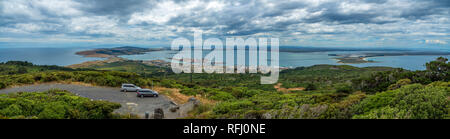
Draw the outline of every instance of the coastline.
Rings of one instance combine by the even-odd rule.
[[[131,55],[139,55],[148,54],[155,51],[163,51],[168,50],[163,48],[155,49],[150,50],[146,48],[132,47],[119,47],[117,48],[109,48],[105,49],[103,48],[84,51],[86,53],[82,54],[79,52],[75,53],[84,57],[105,58],[107,59],[104,59],[84,62],[76,64],[66,66],[66,67],[79,68],[87,67],[95,65],[101,65],[107,63],[120,62],[124,62],[128,61],[133,62],[138,62],[147,65],[153,66],[157,66],[170,67],[171,61],[166,59],[161,59],[158,57],[151,60],[147,60],[133,59],[122,57],[120,56]],[[369,53],[365,52],[355,53],[333,54],[328,54],[328,59],[334,61],[333,63],[327,63],[330,65],[342,65],[340,64],[352,65],[358,67],[363,67],[363,66],[371,63],[384,63],[380,61],[369,60],[369,57],[375,57],[398,56],[449,56],[450,54],[449,52],[425,52],[421,53],[416,51],[411,51],[409,52],[387,52]],[[306,66],[291,66],[284,64],[284,67],[280,66],[280,69],[291,69],[299,67],[308,67]],[[109,54],[104,52],[106,50],[114,50],[118,48],[122,50],[114,52]],[[129,50],[127,49],[146,49],[145,52]],[[386,66],[384,65],[380,64],[378,65],[369,65],[372,66]],[[412,70],[417,70],[422,68],[412,68]],[[314,65],[319,65],[324,63],[317,63]],[[387,65],[391,67],[393,65]],[[403,65],[399,67],[404,67]],[[405,69],[410,69],[409,67]]]

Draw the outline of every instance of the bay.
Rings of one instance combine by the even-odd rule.
[[[97,60],[101,60],[104,58],[89,58],[77,55],[75,53],[83,50],[87,50],[87,48],[0,48],[0,62],[15,61],[27,61],[37,65],[52,65],[65,66],[74,64],[78,64],[83,62]]]
[[[332,51],[330,52],[307,52],[303,53],[283,52],[279,52],[280,59],[279,63],[281,67],[295,68],[296,67],[305,67],[322,64],[335,65],[349,65],[357,67],[367,67],[376,66],[402,68],[409,70],[426,70],[425,63],[432,61],[439,57],[443,57],[450,58],[450,55],[422,55],[400,56],[393,56],[371,57],[367,58],[367,60],[372,60],[377,62],[373,63],[350,64],[338,63],[335,56],[329,56],[329,54],[355,54],[368,53],[369,51]],[[119,57],[135,60],[162,60],[170,62],[172,57],[178,52],[174,51],[170,51],[165,51],[149,52],[145,54],[139,55],[131,55],[121,56]],[[390,53],[385,51],[370,51],[371,54],[375,52]],[[249,56],[246,56],[247,61]],[[204,56],[207,52],[203,54]]]
[[[358,54],[365,53],[365,51],[333,51],[331,52],[308,52],[304,53],[280,52],[280,66],[289,68],[300,67],[306,67],[320,64],[339,65],[350,65],[358,67],[381,66],[401,68],[412,70],[425,70],[425,63],[434,60],[438,57],[442,56],[450,59],[450,55],[437,55],[427,56],[423,55],[405,56],[393,56],[371,57],[366,59],[376,61],[375,63],[348,64],[338,63],[334,56],[329,56],[329,54]],[[52,65],[65,66],[74,64],[78,64],[83,62],[97,60],[103,60],[103,58],[89,58],[81,56],[75,54],[76,52],[91,49],[89,48],[0,48],[0,62],[15,61],[27,61],[39,65]],[[140,55],[133,55],[119,56],[121,57],[133,60],[162,60],[170,62],[172,57],[178,52],[167,50],[165,51],[156,51],[150,52]],[[205,56],[208,53],[204,53]],[[248,59],[247,55],[246,59]]]

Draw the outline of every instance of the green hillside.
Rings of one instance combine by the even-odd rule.
[[[117,87],[124,82],[136,84],[140,86],[148,86],[152,85],[179,89],[180,93],[190,96],[200,96],[218,102],[213,104],[203,104],[192,110],[190,118],[314,118],[333,119],[370,118],[407,119],[438,119],[449,118],[449,71],[450,65],[444,57],[426,64],[428,70],[420,71],[411,71],[386,67],[376,67],[360,68],[349,66],[320,65],[284,70],[280,73],[279,85],[263,85],[259,84],[261,74],[174,74],[168,68],[145,65],[139,62],[119,62],[107,63],[100,66],[94,66],[87,69],[72,69],[50,66],[39,66],[23,62],[12,62],[0,64],[0,73],[14,73],[0,75],[0,88],[16,85],[60,81],[83,82],[101,86],[108,86]],[[19,72],[19,68],[26,69],[26,72]]]

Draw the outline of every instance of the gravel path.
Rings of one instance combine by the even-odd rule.
[[[151,116],[156,108],[163,108],[165,117],[171,119],[181,117],[176,113],[170,113],[169,108],[175,105],[167,98],[163,95],[159,95],[159,97],[148,97],[142,98],[136,97],[136,92],[120,92],[120,88],[104,87],[98,87],[78,85],[53,83],[49,83],[47,84],[31,85],[9,88],[0,90],[0,94],[12,93],[17,92],[41,92],[46,91],[50,89],[57,89],[66,90],[71,92],[79,96],[86,97],[95,100],[105,100],[113,102],[118,102],[123,106],[114,112],[121,113],[127,113],[129,112],[137,114],[142,117],[144,117],[145,112],[149,112]]]

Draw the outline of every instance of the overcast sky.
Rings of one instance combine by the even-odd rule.
[[[278,0],[261,0],[255,1],[245,0],[148,0],[25,0],[0,0],[0,45],[6,45],[11,46],[25,43],[34,44],[83,45],[97,45],[106,44],[152,46],[168,46],[174,38],[192,36],[194,30],[203,30],[205,38],[212,37],[224,38],[229,37],[279,37],[282,45],[294,46],[367,47],[435,47],[448,48],[450,41],[450,1],[446,0],[307,0],[290,1]]]

